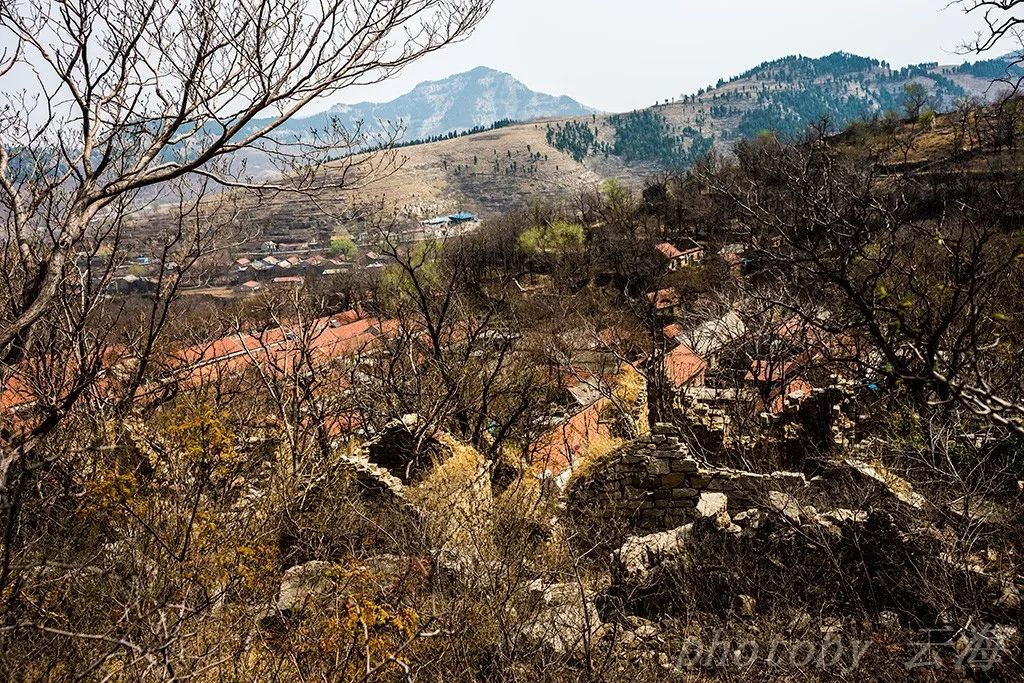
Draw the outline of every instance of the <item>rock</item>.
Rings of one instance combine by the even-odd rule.
[[[319,561],[311,561],[292,567],[287,570],[282,578],[276,605],[279,612],[283,614],[293,614],[302,610],[312,601],[330,591],[335,584],[330,574],[334,566],[331,562]]]
[[[725,533],[738,536],[742,534],[743,529],[733,522],[728,512],[723,511],[714,518],[716,530]]]
[[[733,517],[733,521],[742,527],[746,528],[749,527],[757,528],[763,524],[764,516],[762,512],[756,508],[752,508],[738,514]]]
[[[647,619],[633,615],[629,615],[624,620],[624,624],[635,637],[642,640],[649,640],[657,637],[661,631],[657,624]]]
[[[532,643],[550,650],[558,654],[581,655],[593,640],[599,638],[606,629],[598,612],[593,592],[576,584],[547,584],[536,580],[528,587],[537,600],[534,612],[524,618],[524,626],[521,632],[522,636]]]
[[[782,515],[789,521],[794,524],[800,524],[802,517],[801,509],[798,503],[794,497],[788,494],[773,490],[768,492],[768,502],[771,508]]]
[[[878,620],[879,624],[883,627],[890,630],[897,630],[900,626],[899,615],[895,612],[886,610],[879,613]]]
[[[651,428],[651,434],[653,435],[676,436],[680,435],[677,427],[669,423],[656,423]]]
[[[681,556],[685,549],[685,544],[692,531],[693,525],[688,524],[669,531],[656,533],[641,537],[629,537],[614,555],[614,573],[617,582],[633,585],[646,583],[655,569],[669,560]]]
[[[756,509],[751,509],[740,513],[732,517],[732,526],[727,530],[731,533],[747,538],[752,538],[758,535],[762,530],[766,528],[768,520],[764,512]]]
[[[861,524],[867,522],[869,513],[861,510],[857,511],[839,508],[822,514],[821,517],[829,521],[841,524],[846,523],[854,523]]]
[[[924,497],[914,491],[908,482],[889,472],[883,471],[871,464],[854,458],[845,458],[840,465],[847,467],[849,471],[858,475],[866,480],[877,482],[897,500],[917,510],[922,509],[927,501]]]
[[[728,506],[728,498],[725,493],[715,492],[706,492],[701,494],[696,508],[698,513],[701,517],[716,517],[721,513],[726,511]]]

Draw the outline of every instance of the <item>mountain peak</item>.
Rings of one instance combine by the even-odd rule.
[[[555,96],[534,91],[507,72],[481,65],[467,71],[451,75],[442,79],[422,81],[409,92],[389,102],[377,103],[339,104],[328,110],[329,114],[340,118],[345,122],[361,120],[366,122],[385,121],[402,124],[406,129],[405,139],[422,139],[489,125],[500,120],[529,120],[538,118],[586,115],[597,111],[566,96]],[[308,127],[308,122],[298,121]]]

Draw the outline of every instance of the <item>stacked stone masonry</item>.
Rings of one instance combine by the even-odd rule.
[[[605,462],[592,464],[590,470],[571,481],[567,493],[568,512],[573,517],[619,529],[624,533],[650,533],[678,527],[695,519],[701,495],[706,492],[727,493],[730,508],[742,510],[758,501],[770,490],[792,491],[808,486],[803,474],[783,472],[760,474],[727,469],[709,469],[701,466],[693,457],[674,426],[658,424],[647,435],[621,449]]]

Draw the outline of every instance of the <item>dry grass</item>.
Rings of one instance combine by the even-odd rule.
[[[409,492],[410,500],[422,510],[428,535],[435,540],[440,550],[453,552],[461,558],[474,560],[493,554],[493,523],[494,499],[491,489],[487,461],[471,447],[441,435],[441,443],[451,451],[451,456],[432,470],[429,475]]]

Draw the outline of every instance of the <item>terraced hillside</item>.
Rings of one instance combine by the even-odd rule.
[[[641,110],[618,114],[593,114],[500,125],[490,130],[405,146],[395,152],[400,162],[390,173],[356,192],[322,196],[317,203],[338,211],[361,201],[384,202],[411,219],[463,209],[487,216],[514,208],[533,197],[567,197],[611,177],[632,186],[658,171],[687,168],[711,149],[727,154],[736,141],[768,132],[792,137],[826,116],[837,131],[854,121],[881,116],[888,112],[906,115],[906,86],[917,83],[921,110],[952,110],[960,100],[992,98],[1001,88],[992,80],[1008,74],[1005,59],[953,66],[924,64],[895,69],[885,62],[840,52],[820,58],[788,57],[763,64],[713,87]],[[271,220],[302,220],[313,208],[288,199],[262,207]],[[347,164],[342,160],[331,165],[340,172]]]

